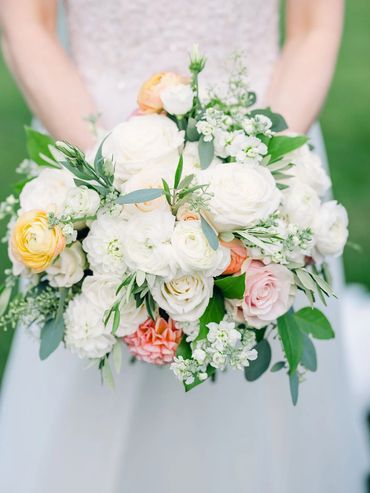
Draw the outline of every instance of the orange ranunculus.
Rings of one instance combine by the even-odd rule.
[[[65,239],[59,226],[49,226],[47,212],[37,210],[33,210],[22,214],[16,222],[13,228],[11,236],[11,247],[13,255],[16,259],[35,273],[39,273],[45,270],[61,252],[65,246]]]
[[[230,242],[221,241],[221,244],[225,247],[230,249],[230,253],[231,257],[230,262],[223,274],[228,275],[235,274],[240,272],[242,264],[247,258],[247,249],[239,239],[235,239]]]
[[[161,100],[160,95],[163,90],[175,85],[188,83],[190,79],[171,72],[161,72],[154,75],[144,83],[140,89],[137,101],[141,112],[148,113],[160,113],[163,109],[163,104]]]

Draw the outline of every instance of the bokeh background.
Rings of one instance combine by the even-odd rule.
[[[369,114],[370,70],[369,56],[370,40],[370,0],[349,0],[347,4],[347,10],[343,42],[336,73],[331,91],[321,117],[321,121],[329,158],[335,196],[347,207],[350,217],[350,240],[353,245],[346,248],[344,259],[347,283],[360,283],[370,289],[370,227],[369,223],[370,209],[370,122]],[[16,167],[26,155],[23,126],[30,122],[30,113],[0,55],[0,201],[10,193],[12,184],[19,179],[14,172]],[[0,332],[0,381],[3,373],[13,334]],[[5,244],[0,244],[0,285],[4,271],[8,264]],[[0,232],[2,238],[6,226],[0,223]]]

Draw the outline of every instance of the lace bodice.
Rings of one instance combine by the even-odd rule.
[[[70,51],[99,109],[103,114],[103,122],[109,127],[126,117],[133,109],[139,87],[144,80],[156,72],[164,70],[185,72],[188,62],[188,52],[194,43],[198,43],[202,52],[209,56],[205,76],[208,81],[214,81],[223,74],[224,62],[233,51],[244,50],[251,86],[259,95],[263,94],[271,74],[272,67],[278,52],[279,26],[279,0],[100,0],[66,0],[66,9]]]

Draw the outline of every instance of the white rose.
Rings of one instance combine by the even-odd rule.
[[[290,223],[294,223],[302,228],[311,227],[317,215],[320,205],[320,200],[316,192],[309,186],[302,183],[294,183],[284,192],[284,196],[282,210],[287,217]]]
[[[80,294],[70,301],[64,315],[65,323],[66,327],[65,336],[66,347],[81,358],[101,358],[111,351],[117,339],[111,333],[110,327],[106,327],[103,320],[104,316],[104,312],[93,305],[84,294]]]
[[[100,215],[91,225],[89,233],[83,242],[83,247],[87,254],[90,267],[95,274],[111,274],[120,275],[124,273],[127,267],[125,261],[123,251],[123,243],[126,235],[125,230],[126,225],[125,221],[118,217],[114,217],[107,215]]]
[[[70,287],[80,281],[83,277],[86,264],[86,259],[80,243],[77,241],[63,250],[57,258],[46,271],[48,280],[51,286],[56,288],[65,287]]]
[[[316,247],[319,253],[324,256],[332,256],[336,257],[341,255],[342,253],[348,237],[348,217],[346,209],[340,204],[339,205],[335,200],[324,203],[321,207],[316,217],[316,220],[314,224],[314,238],[316,243]]]
[[[181,116],[189,112],[192,108],[194,95],[191,86],[187,84],[177,84],[167,88],[161,92],[160,99],[162,100],[163,106],[166,112],[173,115],[177,115]]]
[[[168,162],[178,161],[180,147],[184,141],[184,131],[179,131],[175,123],[164,115],[152,115],[136,116],[131,118],[127,121],[116,126],[103,144],[103,154],[105,158],[112,159],[115,166],[115,182],[116,186],[120,186],[128,178],[146,167],[151,167]]]
[[[259,165],[248,165],[237,163],[221,163],[211,170],[201,171],[199,178],[199,183],[209,183],[209,192],[213,194],[209,202],[210,217],[218,231],[229,231],[252,226],[266,218],[278,208],[282,194],[277,188],[273,177],[268,169]]]
[[[221,246],[216,250],[212,248],[202,230],[200,221],[183,221],[177,223],[172,236],[172,245],[174,249],[175,257],[183,273],[187,273],[191,274],[196,272],[200,272],[207,276],[218,276],[224,271],[229,264],[230,260],[230,250]]]
[[[120,278],[112,275],[106,276],[99,275],[86,277],[83,283],[82,292],[89,301],[92,306],[96,307],[104,314],[113,304],[117,298],[116,292],[121,280]],[[120,323],[115,335],[118,337],[126,336],[136,331],[139,325],[147,319],[148,315],[144,304],[139,307],[136,306],[136,302],[131,296],[127,303],[125,293],[126,292],[124,287],[118,295],[123,298],[120,307]],[[107,325],[112,328],[113,316]]]
[[[76,217],[82,217],[91,216],[95,215],[100,205],[100,199],[99,195],[96,191],[84,186],[79,187],[74,187],[68,191],[64,205],[64,213]]]
[[[125,228],[125,236],[123,244],[123,249],[126,262],[130,269],[134,271],[139,270],[151,274],[168,278],[173,276],[176,267],[171,242],[171,238],[174,226],[175,220],[174,216],[169,212],[161,211],[155,211],[144,214],[137,215],[130,217]]]
[[[65,170],[61,170],[44,168],[38,176],[26,184],[20,194],[20,209],[24,212],[36,209],[46,211],[52,211],[59,215],[62,211],[68,190],[75,187],[72,174]]]
[[[167,282],[162,279],[157,278],[151,291],[154,299],[162,309],[166,311],[173,320],[178,321],[182,321],[189,322],[198,320],[203,314],[208,304],[213,292],[213,278],[196,274],[194,275],[186,275],[179,277]]]
[[[317,192],[320,197],[324,196],[331,186],[331,182],[324,168],[321,160],[319,156],[310,150],[309,145],[305,145],[300,148],[285,156],[284,160],[296,164],[287,172],[295,178],[289,178],[288,185],[296,181],[308,185]]]

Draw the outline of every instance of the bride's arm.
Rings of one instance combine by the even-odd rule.
[[[291,130],[299,132],[306,132],[319,113],[329,87],[332,78],[341,37],[344,6],[344,0],[287,0],[286,40],[279,60],[275,68],[271,84],[268,90],[265,103],[274,110],[284,115]]]
[[[0,15],[3,51],[7,62],[24,94],[31,109],[39,118],[44,126],[55,138],[67,140],[83,148],[92,146],[93,140],[84,117],[96,113],[94,105],[72,62],[68,57],[58,41],[56,32],[57,0],[1,0]]]

